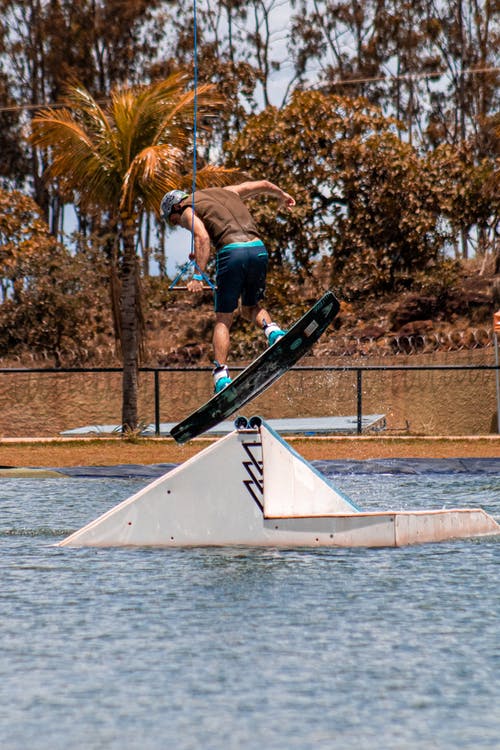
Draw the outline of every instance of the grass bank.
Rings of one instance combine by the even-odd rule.
[[[169,438],[153,438],[130,440],[119,438],[92,438],[75,440],[62,438],[58,439],[0,439],[0,469],[20,467],[109,466],[121,464],[181,463],[199,452],[215,440],[199,438],[182,447]],[[500,436],[426,437],[394,437],[386,436],[336,437],[286,437],[287,441],[307,460],[398,458],[449,458],[500,457]]]

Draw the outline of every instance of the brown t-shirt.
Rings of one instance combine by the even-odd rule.
[[[253,218],[240,197],[232,191],[222,188],[208,188],[194,192],[194,207],[195,213],[202,221],[210,237],[212,243],[217,250],[229,244],[247,242],[261,239]],[[181,202],[182,206],[191,207],[193,202],[193,196],[191,195]]]

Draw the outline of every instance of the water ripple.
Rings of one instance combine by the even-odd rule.
[[[200,750],[380,750],[498,750],[500,678],[498,570],[500,546],[487,540],[462,541],[397,549],[66,549],[53,543],[129,496],[148,481],[79,479],[0,480],[0,639],[0,734],[6,750],[65,750],[68,746],[84,750]],[[335,476],[335,481],[363,507],[440,507],[445,504],[487,505],[493,515],[500,516],[500,475],[374,476]]]

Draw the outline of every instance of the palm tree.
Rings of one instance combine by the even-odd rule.
[[[180,71],[162,81],[146,86],[113,90],[109,102],[102,106],[79,84],[69,87],[61,108],[45,108],[33,119],[32,142],[50,151],[50,164],[46,176],[58,179],[60,188],[73,192],[76,200],[84,210],[96,209],[106,215],[120,259],[119,310],[114,312],[123,363],[122,406],[122,430],[134,430],[137,425],[138,368],[141,348],[141,304],[139,288],[139,266],[136,251],[136,242],[141,213],[145,211],[158,212],[161,199],[165,192],[177,188],[190,190],[192,177],[183,168],[188,148],[193,144],[195,92],[187,89],[188,75]],[[199,86],[197,93],[197,106],[201,121],[206,122],[224,104],[210,85]],[[196,187],[227,184],[234,172],[220,167],[207,166],[197,172]]]

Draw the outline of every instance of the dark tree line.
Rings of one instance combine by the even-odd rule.
[[[440,3],[435,0],[341,2],[328,0],[295,0],[300,11],[294,22],[296,43],[303,77],[313,64],[319,66],[321,79],[328,90],[345,95],[363,95],[405,124],[410,138],[428,148],[444,143],[458,145],[470,138],[478,155],[498,155],[498,134],[493,134],[498,125],[500,45],[499,5],[497,0],[455,0]]]

